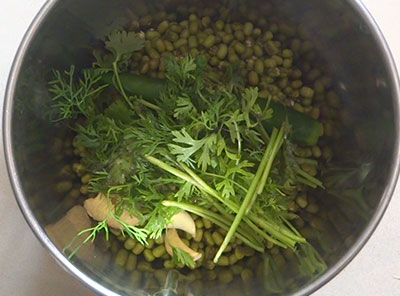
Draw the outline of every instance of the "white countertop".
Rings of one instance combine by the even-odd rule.
[[[95,295],[90,290],[77,280],[69,275],[59,267],[40,244],[29,228],[18,208],[11,189],[5,167],[2,142],[0,145],[0,223],[2,230],[0,234],[0,295],[26,296],[24,295],[39,296]],[[372,237],[367,244],[351,263],[335,278],[313,295],[318,296],[329,296],[344,295],[353,296],[400,295],[400,280],[396,279],[400,274],[400,221],[399,217],[400,201],[400,184],[396,190],[390,205],[383,219]],[[1,112],[7,78],[15,53],[25,31],[45,0],[18,0],[14,1],[2,0],[0,4],[0,107]],[[398,66],[400,69],[400,27],[399,22],[400,0],[364,0],[365,4],[372,13],[384,34],[388,42]]]

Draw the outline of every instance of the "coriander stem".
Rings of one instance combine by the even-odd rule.
[[[212,188],[203,180],[192,170],[186,165],[183,163],[179,163],[184,170],[201,186],[204,190],[213,196],[222,201],[223,199],[218,193],[215,189]]]
[[[213,212],[197,206],[190,204],[171,201],[166,200],[161,203],[165,206],[170,207],[176,207],[187,211],[197,215],[205,218],[209,220],[223,229],[228,230],[229,221],[225,221],[224,219]],[[235,233],[236,237],[241,240],[247,245],[252,248],[262,253],[264,250],[263,246],[257,245],[257,243],[253,242],[248,238],[244,235],[240,232]]]
[[[306,185],[314,189],[318,187],[318,186],[309,180],[301,176],[296,176],[297,181]]]
[[[181,171],[163,162],[152,156],[148,155],[146,155],[145,158],[151,163],[159,167],[164,170],[169,172],[174,175],[181,178],[186,181],[196,186],[199,186],[199,184],[188,175]]]
[[[274,238],[261,229],[252,221],[248,218],[247,217],[243,217],[243,221],[257,234],[261,237],[273,243],[278,246],[283,247],[281,248],[285,248],[288,246]]]
[[[262,121],[257,116],[257,123],[258,123],[256,127],[264,141],[266,143],[268,142],[270,138],[263,125],[262,126]]]
[[[204,172],[205,175],[217,178],[224,179],[228,179],[227,177],[220,175],[212,173]],[[247,192],[247,188],[246,188],[237,182],[233,180],[230,180],[232,183],[233,184],[237,186],[237,187],[241,189],[245,192]]]
[[[274,141],[274,144],[267,163],[264,170],[263,174],[260,180],[260,183],[258,187],[257,194],[260,195],[264,189],[266,181],[267,181],[272,165],[277,153],[279,150],[283,142],[284,133],[284,129],[283,126],[282,126],[279,132]],[[250,210],[250,209],[251,208],[247,209]]]
[[[214,192],[214,196],[220,201],[224,203],[223,198],[214,190],[210,187],[208,191],[203,191],[205,187],[209,187],[196,173],[183,163],[178,163],[185,171],[189,173],[192,178],[198,183],[197,187],[202,191],[204,195],[216,208],[219,212],[232,222],[234,220],[233,216],[229,215],[225,210],[220,204],[213,200],[209,194],[209,192]],[[267,234],[257,227],[253,222],[246,218],[245,221],[249,228],[262,237],[280,246],[285,247],[284,245]],[[237,213],[239,207],[235,204],[233,202],[230,209]],[[260,242],[256,234],[253,238],[259,242]]]
[[[310,175],[301,169],[297,167],[294,168],[294,169],[296,173],[308,180],[319,187],[324,188],[324,187],[321,181]]]
[[[134,107],[130,101],[123,87],[119,76],[118,65],[117,66],[118,61],[117,59],[114,63],[113,61],[113,67],[114,75],[117,85],[118,90],[120,91],[123,97],[130,108],[134,109]]]
[[[287,247],[277,240],[267,234],[257,227],[249,218],[245,217],[244,220],[249,227],[255,232],[262,237],[282,247]],[[237,213],[239,210],[239,206],[232,202],[228,200],[224,199],[219,195],[217,191],[216,191],[210,187],[209,192],[213,192],[212,196],[216,197],[219,201],[227,205],[233,212]],[[183,163],[179,163],[198,183],[204,187],[209,187],[196,173]],[[226,214],[225,210],[217,203],[213,203],[213,204],[221,214]],[[208,197],[209,197],[207,192],[204,193]]]
[[[264,154],[256,173],[254,178],[243,201],[227,234],[217,253],[214,258],[214,262],[217,263],[220,257],[227,246],[239,225],[247,209],[253,198],[253,196],[257,194],[256,192],[258,184],[263,174],[263,172],[269,158],[271,149],[275,145],[275,141],[270,140]],[[274,129],[272,135],[276,134],[276,129]]]
[[[264,160],[267,160],[273,157],[271,153],[271,149],[272,150],[277,137],[277,130],[274,128],[270,137],[267,148],[264,154],[259,167],[258,169],[261,169],[263,173],[264,172],[265,172],[266,163],[263,168],[262,166]],[[251,200],[247,208],[245,213],[246,215],[250,212],[251,208],[255,201],[258,193],[259,188],[255,190],[252,194]],[[259,180],[256,180],[258,184],[262,178],[264,174],[262,174]],[[266,184],[264,183],[263,187]]]
[[[267,231],[277,238],[282,242],[293,248],[295,246],[296,242],[307,242],[304,238],[293,233],[286,227],[281,225],[277,226],[270,223],[263,219],[249,213],[249,217],[254,223]]]
[[[162,111],[162,109],[158,106],[147,101],[143,99],[137,99],[138,102],[147,107],[156,111]]]
[[[299,157],[294,157],[294,158],[298,164],[308,164],[316,166],[318,165],[318,163],[315,159],[311,159]]]
[[[236,165],[238,165],[240,159],[241,153],[241,141],[240,132],[236,121],[234,120],[233,119],[233,123],[235,127],[237,140],[238,144],[238,153],[237,151],[238,158],[236,162]],[[233,173],[232,179],[234,179],[234,175]]]
[[[202,187],[199,189],[203,189],[206,192],[212,196],[216,198],[222,203],[228,206],[229,209],[235,212],[237,212],[239,208],[236,204],[228,199],[224,199],[216,190],[212,188],[199,176],[192,170],[189,167],[182,163],[179,164],[184,168],[184,170]]]
[[[294,232],[292,233],[296,233],[295,234],[300,236],[301,235],[297,229],[285,218],[283,219],[288,228]]]
[[[261,237],[271,241],[277,245],[285,247],[284,245],[278,241],[277,241],[271,237],[266,233],[257,227],[253,222],[246,218],[246,219],[243,220],[247,223],[245,225],[246,227],[248,232],[254,232],[254,234],[251,234],[254,240],[260,243],[263,243],[260,239],[257,235],[257,234]],[[234,219],[234,217],[226,212],[224,208],[210,196],[207,193],[203,192],[204,195],[220,213],[221,214],[227,219],[229,219],[229,224],[231,224]]]

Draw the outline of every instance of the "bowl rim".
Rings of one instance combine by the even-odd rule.
[[[104,286],[81,271],[58,250],[48,237],[33,214],[24,195],[22,184],[19,178],[14,158],[13,143],[11,134],[12,120],[12,109],[18,75],[26,52],[40,27],[59,0],[47,0],[41,8],[31,23],[22,40],[15,55],[9,75],[5,93],[3,113],[3,144],[7,169],[12,188],[19,207],[29,226],[43,246],[48,249],[55,260],[64,270],[73,275],[89,288],[102,295],[120,295]],[[400,158],[399,142],[400,120],[395,120],[395,133],[396,137],[392,158],[392,165],[388,182],[377,209],[354,245],[348,249],[341,259],[328,269],[325,273],[309,284],[293,294],[297,296],[309,295],[316,291],[330,281],[352,261],[372,235],[382,218],[388,206],[393,194],[399,174]],[[390,49],[380,29],[369,11],[361,0],[345,1],[352,7],[365,22],[381,52],[392,84],[393,106],[394,117],[398,119],[400,112],[400,84],[397,69]]]
[[[22,184],[17,172],[17,167],[14,159],[13,142],[11,133],[12,123],[12,109],[14,98],[16,84],[25,54],[41,25],[59,1],[57,0],[47,0],[35,16],[24,35],[15,55],[9,75],[6,87],[3,109],[2,131],[3,135],[3,145],[5,156],[7,170],[11,185],[18,205],[28,225],[43,246],[50,251],[50,254],[63,269],[78,279],[86,286],[94,290],[101,295],[119,296],[120,295],[108,289],[81,271],[59,251],[49,238],[35,217],[24,195]]]

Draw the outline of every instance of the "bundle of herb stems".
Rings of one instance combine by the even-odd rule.
[[[202,57],[166,58],[167,76],[165,82],[147,77],[134,76],[129,85],[129,76],[121,74],[121,65],[131,57],[132,53],[143,48],[144,40],[135,33],[113,32],[105,42],[106,56],[95,55],[94,69],[83,70],[83,78],[76,79],[74,66],[63,74],[55,70],[55,78],[50,84],[56,120],[77,121],[73,127],[77,134],[74,144],[82,150],[82,162],[93,175],[90,181],[90,190],[94,193],[103,192],[120,209],[126,209],[140,220],[140,228],[122,224],[122,231],[144,243],[148,237],[155,239],[162,235],[172,216],[178,210],[183,210],[207,219],[227,232],[213,260],[217,262],[234,235],[256,251],[263,252],[266,242],[295,250],[297,245],[307,243],[289,221],[294,216],[287,210],[287,200],[292,190],[298,183],[312,187],[322,187],[322,183],[302,170],[290,153],[292,132],[290,114],[273,127],[263,124],[278,114],[281,107],[270,108],[274,103],[269,100],[259,101],[257,88],[245,88],[231,76],[221,83],[207,75],[206,62]],[[90,239],[94,239],[97,233],[107,227],[107,223],[100,221],[98,225],[79,234],[91,231]],[[303,128],[307,129],[307,122],[312,122],[318,130],[309,132],[318,138],[319,125],[306,117]],[[143,87],[150,87],[150,91],[144,91]],[[294,118],[303,118],[295,114]]]
[[[279,132],[274,128],[268,145],[265,151],[260,164],[242,203],[240,206],[221,197],[218,192],[209,186],[185,164],[181,164],[186,173],[178,170],[159,160],[151,156],[146,156],[147,160],[162,169],[192,184],[202,191],[207,198],[214,198],[225,205],[237,215],[233,218],[227,214],[223,207],[218,206],[218,204],[214,203],[221,215],[221,217],[199,207],[184,203],[180,203],[172,201],[162,201],[163,206],[177,207],[192,213],[206,218],[225,229],[229,226],[228,232],[214,259],[215,264],[216,263],[237,230],[241,221],[245,214],[250,212],[251,207],[258,195],[262,192],[267,179],[274,159],[279,149],[283,142],[284,128],[282,127]],[[240,235],[244,242],[256,250],[261,252],[264,250],[263,245],[256,239],[258,234],[280,246],[284,247],[288,245],[292,247],[298,242],[306,242],[303,238],[286,231],[283,229],[278,229],[268,223],[253,215],[249,215],[249,218],[245,220],[249,228],[247,236],[244,231],[244,236]],[[260,230],[254,223],[258,223],[266,231],[272,234],[275,238]],[[238,230],[238,234],[243,232]]]

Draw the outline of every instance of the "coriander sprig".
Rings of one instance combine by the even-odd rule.
[[[176,247],[171,246],[173,254],[172,257],[172,262],[176,264],[181,263],[188,267],[193,268],[195,267],[195,263],[193,259],[188,253],[181,249]]]
[[[101,70],[105,72],[111,70],[112,70],[114,75],[113,82],[115,87],[121,94],[128,106],[130,106],[133,110],[134,106],[126,93],[121,81],[120,75],[119,64],[123,62],[127,62],[130,58],[133,52],[141,50],[145,44],[145,40],[137,35],[135,32],[117,31],[112,31],[107,37],[105,42],[105,48],[113,54],[112,58],[108,57],[107,61],[98,54],[94,54],[97,60],[93,65],[99,66]]]
[[[306,241],[288,220],[294,215],[288,211],[287,201],[298,183],[313,187],[323,187],[319,180],[301,169],[301,164],[317,165],[312,160],[295,158],[291,153],[292,147],[288,139],[292,129],[285,121],[279,129],[264,128],[264,122],[274,118],[275,112],[288,113],[269,98],[266,102],[259,98],[257,88],[245,88],[237,71],[231,70],[229,82],[224,83],[209,74],[207,61],[200,57],[168,58],[164,61],[167,69],[166,80],[153,80],[156,91],[152,91],[152,79],[133,74],[123,73],[133,52],[142,50],[145,40],[141,33],[111,32],[104,42],[107,53],[95,51],[94,70],[84,71],[83,76],[80,80],[73,77],[74,68],[66,72],[67,78],[58,73],[51,86],[54,94],[54,106],[62,118],[72,118],[85,117],[73,129],[78,133],[73,143],[80,152],[85,171],[94,175],[89,182],[91,192],[113,193],[112,202],[116,209],[126,209],[140,220],[138,226],[129,225],[120,219],[118,210],[108,214],[121,224],[122,233],[145,244],[148,238],[154,239],[162,236],[172,217],[180,209],[208,219],[228,233],[214,259],[215,263],[233,236],[261,253],[268,242],[283,248],[299,249]],[[88,235],[83,242],[93,241],[99,233],[104,231],[107,239],[109,231],[106,218],[95,226],[81,231],[78,235]],[[173,251],[173,260],[194,267],[191,256],[177,249]],[[146,92],[136,93],[128,85],[131,78],[146,85]],[[309,259],[311,266],[320,264],[315,256]],[[108,91],[106,96],[101,93],[109,85],[113,86]],[[303,257],[312,256],[312,252],[302,252]]]

